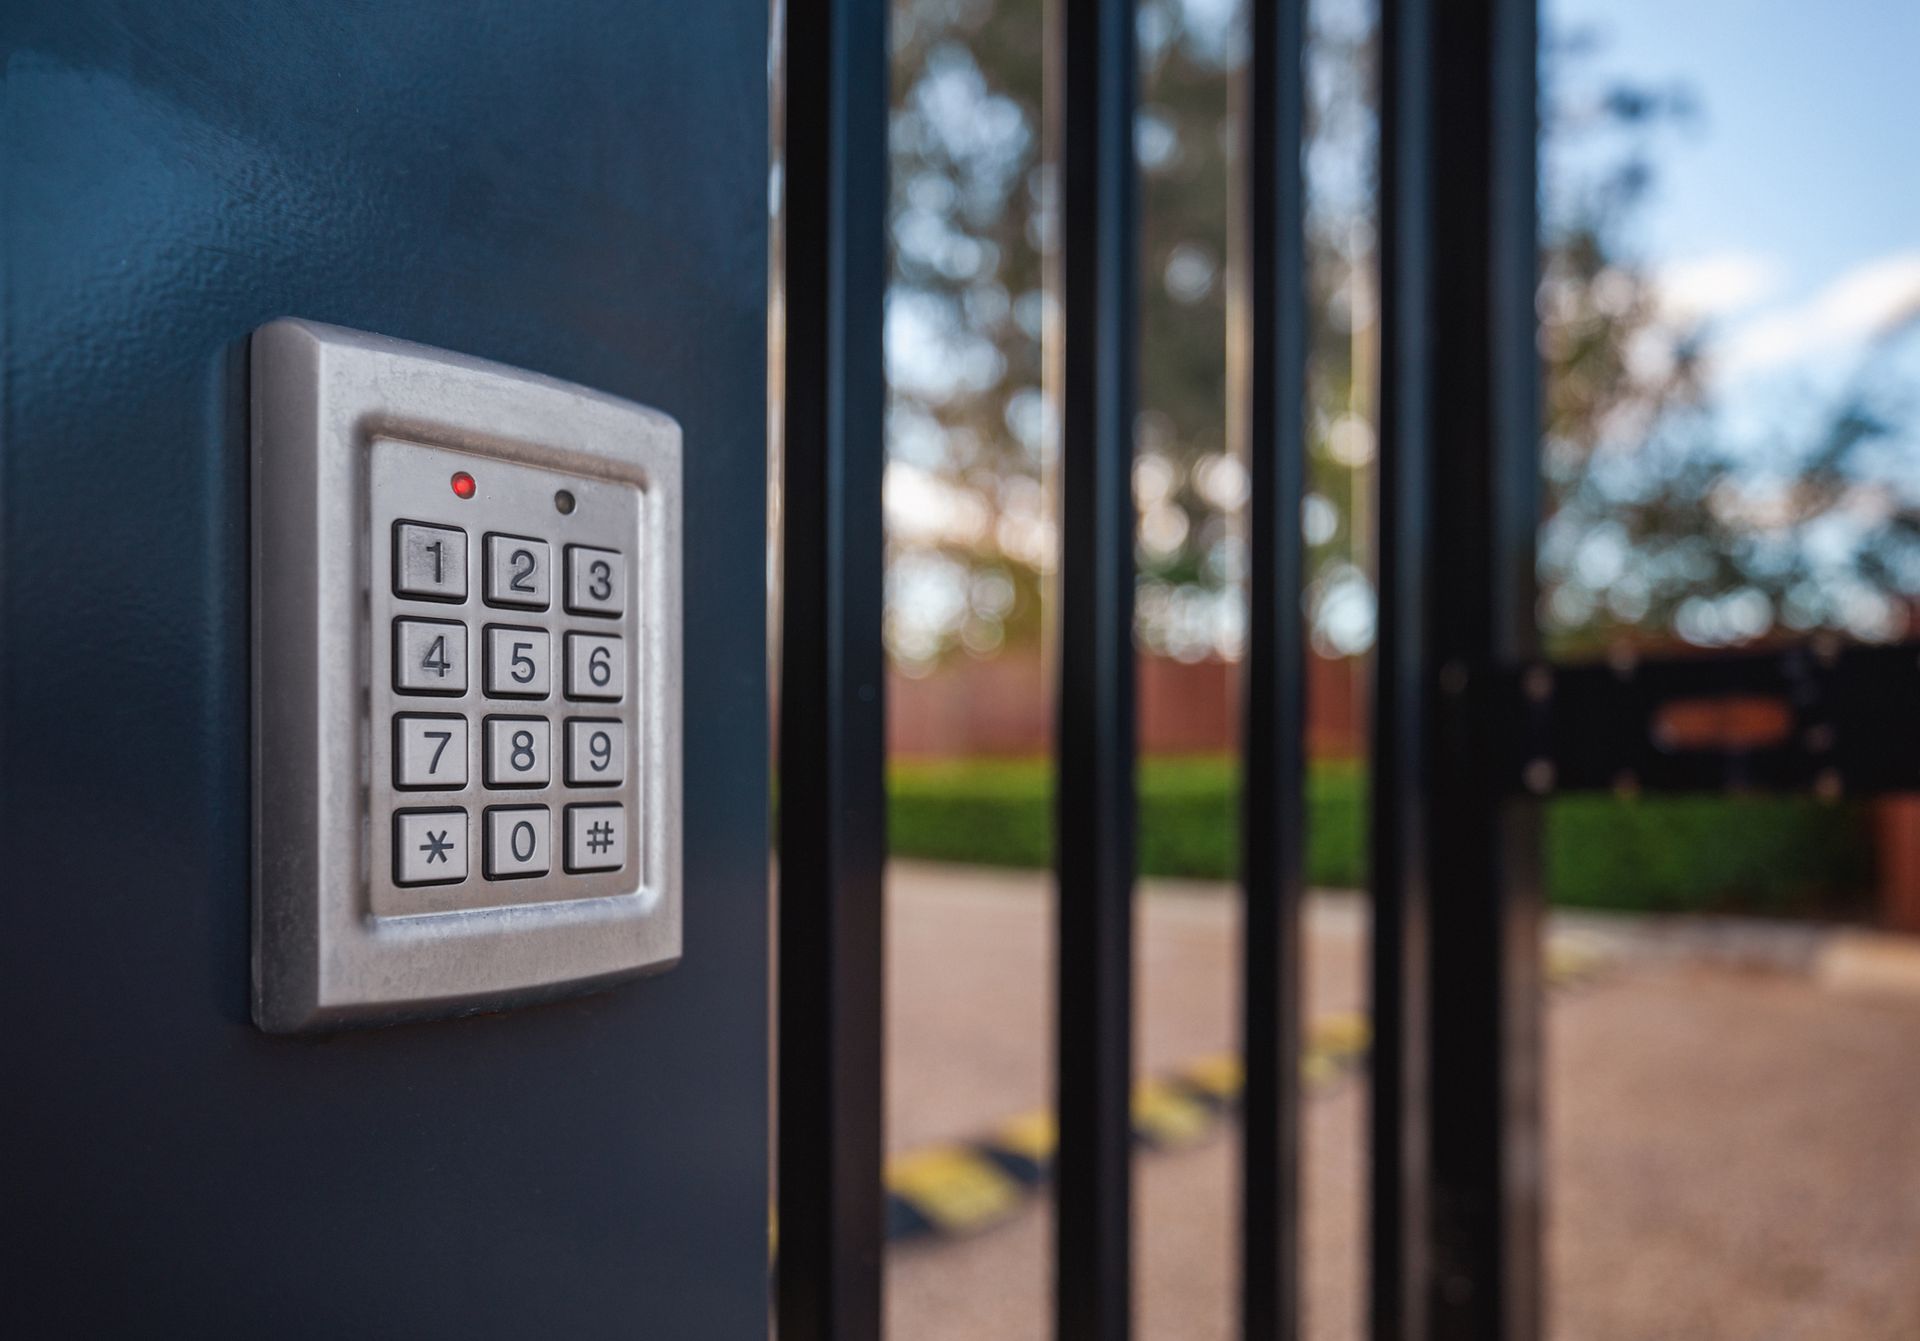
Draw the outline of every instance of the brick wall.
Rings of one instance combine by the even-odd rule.
[[[986,659],[954,658],[920,679],[893,672],[889,684],[889,749],[901,757],[1034,756],[1049,751],[1053,690],[1048,670],[1037,650],[1021,650]],[[1143,754],[1196,754],[1232,750],[1237,739],[1240,692],[1237,666],[1217,659],[1191,663],[1145,654],[1137,664],[1140,743]],[[1308,678],[1309,750],[1322,757],[1353,757],[1365,746],[1359,706],[1365,701],[1361,662],[1312,658]]]

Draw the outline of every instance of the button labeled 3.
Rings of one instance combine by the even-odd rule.
[[[571,613],[617,616],[625,611],[625,566],[623,557],[618,551],[580,546],[568,546],[567,608]]]

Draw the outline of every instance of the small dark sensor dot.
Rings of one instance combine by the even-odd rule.
[[[561,490],[556,492],[554,500],[557,511],[563,515],[570,514],[574,511],[576,504],[575,496],[569,491]]]

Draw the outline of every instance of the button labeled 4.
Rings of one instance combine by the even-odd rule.
[[[459,695],[467,690],[467,637],[465,625],[456,622],[400,619],[394,624],[394,686],[403,693]]]

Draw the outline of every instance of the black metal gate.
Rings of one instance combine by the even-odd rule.
[[[1571,788],[1714,789],[1745,785],[1861,792],[1920,786],[1914,648],[1806,651],[1700,662],[1566,669],[1541,662],[1535,628],[1539,373],[1536,346],[1536,12],[1532,0],[1384,0],[1380,621],[1375,700],[1371,1328],[1378,1341],[1536,1337],[1542,1320],[1538,798]],[[787,317],[781,786],[779,1326],[788,1339],[877,1337],[881,1319],[881,873],[885,847],[881,619],[882,315],[888,75],[884,0],[836,0],[794,9],[786,55]],[[1062,182],[1055,387],[1061,418],[1057,825],[1056,1333],[1066,1339],[1129,1334],[1131,929],[1134,798],[1131,455],[1135,384],[1134,13],[1125,0],[1057,0],[1048,127]],[[1242,758],[1245,781],[1241,1320],[1246,1338],[1292,1337],[1299,1327],[1298,1156],[1304,641],[1299,612],[1306,313],[1301,169],[1303,0],[1252,0],[1246,165],[1251,285],[1239,319],[1251,373],[1237,389],[1250,430],[1252,582]],[[1663,703],[1759,692],[1786,704],[1795,729],[1767,745],[1663,746],[1653,726]]]

